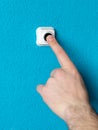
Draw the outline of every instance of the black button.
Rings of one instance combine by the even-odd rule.
[[[53,35],[50,33],[46,33],[44,36],[44,40],[47,41],[46,39],[48,35]]]

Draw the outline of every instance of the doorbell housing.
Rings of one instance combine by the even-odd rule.
[[[48,44],[46,40],[46,37],[49,35],[53,35],[55,38],[55,31],[53,27],[38,27],[36,30],[36,44],[39,46],[47,46]]]

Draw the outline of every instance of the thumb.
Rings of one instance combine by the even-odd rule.
[[[42,93],[44,85],[38,85],[37,87],[37,91],[42,97],[42,95],[43,91]]]

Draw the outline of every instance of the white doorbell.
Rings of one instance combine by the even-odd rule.
[[[36,30],[36,42],[38,46],[44,46],[48,45],[47,40],[46,42],[46,37],[49,35],[53,35],[55,38],[55,31],[53,27],[38,27]]]

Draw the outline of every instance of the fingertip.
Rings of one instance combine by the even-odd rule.
[[[54,41],[55,39],[53,35],[49,35],[46,37],[46,41],[49,42],[49,43]]]
[[[50,33],[46,33],[44,36],[44,40],[47,41],[47,39],[46,39],[49,35],[53,35]]]

